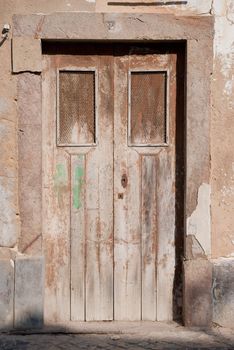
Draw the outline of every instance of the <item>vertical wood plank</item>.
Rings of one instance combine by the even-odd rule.
[[[174,182],[173,173],[174,171],[171,156],[172,156],[171,152],[164,151],[160,153],[159,160],[159,181],[157,187],[157,197],[158,207],[157,211],[158,217],[158,256],[157,263],[158,261],[157,272],[157,321],[172,320],[173,304],[173,284],[175,260],[174,238],[175,224],[175,205]]]
[[[128,65],[128,55],[123,57],[119,56],[115,57],[115,89],[114,112],[115,116],[114,133],[115,144],[114,163],[115,167],[114,176],[114,200],[115,216],[114,225],[115,235],[114,264],[115,268],[114,273],[114,300],[114,311],[116,320],[129,320],[133,321],[141,319],[141,250],[140,203],[141,205],[140,190],[141,186],[140,179],[140,159],[139,154],[127,146],[127,107]],[[122,176],[126,176],[127,182],[125,188],[121,182]]]
[[[85,155],[71,155],[71,320],[75,320],[85,321],[85,227],[85,175]]]
[[[56,148],[55,138],[56,122],[55,124],[56,112],[56,70],[50,67],[49,59],[45,58],[44,63],[45,63],[42,86],[43,100],[42,138],[43,150],[42,165],[43,163],[42,188],[42,213],[43,221],[42,225],[43,239],[43,247],[45,254],[46,261],[45,276],[46,283],[45,290],[45,323],[64,321],[70,320],[70,156],[62,150]]]
[[[97,148],[89,152],[87,159],[87,179],[86,183],[87,221],[86,259],[87,263],[86,272],[86,320],[113,320],[113,106],[113,71],[112,56],[99,56],[98,71],[98,110],[97,114],[98,122],[98,144]]]
[[[158,177],[157,190],[157,200],[158,206],[157,210],[158,220],[158,248],[157,271],[157,321],[172,320],[173,318],[173,284],[175,269],[175,188],[176,184],[175,179],[175,145],[176,111],[176,55],[171,54],[169,59],[168,66],[170,73],[168,82],[169,86],[169,126],[169,147],[162,149],[159,155]]]
[[[156,263],[157,241],[157,221],[156,200],[157,182],[156,178],[157,176],[156,172],[157,164],[156,156],[146,156],[146,155],[142,157],[142,320],[156,320],[156,290],[157,286],[156,281]]]
[[[99,243],[100,237],[99,205],[99,173],[98,160],[97,162],[95,151],[91,150],[87,156],[87,160],[86,169],[87,173],[86,180],[86,221],[87,225],[86,238],[86,320],[90,321],[99,319],[100,301],[101,297],[100,292],[100,247]]]

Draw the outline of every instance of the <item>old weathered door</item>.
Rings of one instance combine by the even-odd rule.
[[[153,50],[133,47],[126,53],[120,52],[115,56],[114,71],[114,139],[115,143],[114,152],[114,260],[115,264],[114,273],[114,311],[115,319],[145,320],[170,319],[172,314],[172,292],[174,261],[175,196],[175,60],[175,54],[155,54]]]
[[[175,159],[176,55],[171,53],[156,53],[155,49],[122,45],[90,45],[82,44],[59,54],[55,51],[44,56],[43,93],[43,240],[46,262],[45,322],[84,320],[156,320],[172,318],[172,296],[174,268],[175,188]]]

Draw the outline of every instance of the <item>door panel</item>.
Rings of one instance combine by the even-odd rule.
[[[56,96],[56,71],[52,69],[48,69],[44,74],[43,81],[43,130],[42,134],[43,156],[42,160],[43,164],[42,185],[42,220],[43,244],[45,256],[47,262],[46,266],[45,305],[45,320],[48,321],[68,320],[70,315],[70,288],[68,277],[70,273],[69,251],[70,241],[70,214],[69,171],[69,155],[56,148],[55,129],[55,124],[53,119],[56,114],[56,98],[51,99],[51,96]]]
[[[47,322],[69,321],[122,320],[172,320],[173,281],[175,259],[174,255],[175,207],[175,128],[176,106],[176,54],[158,54],[154,49],[122,45],[112,45],[102,50],[102,46],[81,53],[48,55],[44,57],[43,83],[43,240],[46,262],[45,318]]]
[[[114,317],[119,320],[141,320],[172,319],[172,297],[174,266],[175,194],[175,148],[174,144],[175,136],[175,66],[176,60],[174,55],[163,55],[148,53],[137,53],[137,47],[134,54],[128,55],[116,54],[115,61],[115,93],[114,156],[114,257],[115,264],[114,275],[115,298]],[[142,91],[137,91],[138,99],[132,98],[131,93],[134,93],[134,89],[130,90],[129,72],[166,72],[168,88],[164,89],[168,92],[165,108],[165,113],[160,112],[160,108],[163,104],[161,91],[150,84],[141,87]],[[159,118],[165,117],[165,140],[160,139],[156,147],[156,136],[162,134],[160,123],[155,123],[149,129],[144,117],[148,118],[149,112],[143,108],[154,105],[149,100],[155,98],[156,92],[159,104]],[[133,128],[129,123],[136,119],[139,125],[134,129],[134,139],[131,134]],[[127,185],[124,189],[120,180],[124,174],[128,180]],[[128,105],[128,101],[140,104],[139,107]],[[129,110],[136,114],[129,117]],[[151,129],[158,127],[160,132]],[[147,136],[147,127],[150,132]],[[133,140],[135,147],[131,146]],[[146,126],[146,131],[142,129]],[[142,92],[143,98],[140,98]]]
[[[46,267],[46,277],[45,308],[47,321],[84,320],[113,320],[113,314],[113,114],[112,101],[113,97],[112,66],[112,56],[108,55],[78,56],[56,55],[44,58],[43,95],[44,106],[43,137],[44,151],[43,166],[44,170],[43,185],[43,215],[44,221],[43,228],[44,248],[47,262]],[[56,138],[63,133],[56,134],[56,101],[56,83],[59,70],[76,72],[97,70],[96,80],[98,95],[96,106],[95,139],[97,145],[90,145],[90,133],[84,135],[85,129],[74,123],[69,135],[73,136],[69,145],[69,138],[61,144]],[[66,113],[70,115],[70,122],[74,120],[74,108],[65,108]],[[77,98],[77,96],[67,96],[67,102],[75,104],[71,97]],[[77,135],[82,137],[82,141],[75,145],[74,140],[81,140]],[[87,88],[82,84],[78,84],[76,88]],[[61,91],[57,91],[57,97],[61,97]],[[60,129],[65,124],[60,123]],[[57,112],[57,118],[61,115]]]

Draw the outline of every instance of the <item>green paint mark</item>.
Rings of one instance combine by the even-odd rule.
[[[74,208],[78,209],[81,208],[81,194],[83,182],[84,171],[82,167],[81,166],[77,166],[75,169],[75,173],[73,191],[73,204]]]
[[[66,181],[66,171],[65,169],[64,164],[57,164],[56,167],[56,172],[54,178],[54,180],[56,185],[60,185]]]

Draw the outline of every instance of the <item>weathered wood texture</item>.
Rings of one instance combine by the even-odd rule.
[[[140,220],[140,204],[141,200],[140,193],[140,168],[139,155],[135,152],[128,148],[127,141],[127,110],[128,92],[128,77],[129,59],[128,55],[115,57],[114,87],[115,91],[114,110],[115,119],[114,130],[114,138],[115,142],[114,157],[114,235],[115,239],[114,248],[114,318],[117,320],[141,320],[141,243]],[[123,175],[126,175],[127,181],[127,186],[123,187],[121,180]],[[120,192],[123,198],[119,198]]]
[[[142,179],[141,194],[142,200],[141,204],[142,212],[142,255],[142,320],[155,320],[157,316],[157,307],[156,303],[157,299],[157,236],[157,193],[158,171],[157,160],[154,155],[144,155],[142,158]]]
[[[151,72],[131,72],[130,83],[130,98],[131,104],[130,108],[131,112],[131,123],[130,127],[131,133],[131,144],[146,144],[153,145],[166,143],[165,137],[166,135],[166,125],[165,121],[166,117],[166,72]]]
[[[89,49],[81,55],[61,55],[45,56],[43,80],[43,163],[43,243],[46,256],[46,274],[45,317],[47,322],[75,320],[83,321],[108,320],[172,320],[172,294],[175,259],[174,254],[175,206],[175,135],[176,93],[176,54],[155,54],[152,50],[124,46],[114,50],[110,47],[100,55],[98,50]],[[97,126],[96,130],[97,146],[56,147],[56,79],[57,69],[70,69],[74,70],[85,69],[97,69],[97,101],[96,110]],[[128,114],[129,70],[167,71],[167,113],[168,123],[164,123],[168,134],[168,146],[156,146],[132,147],[128,146]]]
[[[86,163],[85,155],[71,155],[71,246],[71,316],[71,320],[85,320],[85,220],[85,180],[86,175],[85,170],[85,161]]]
[[[115,143],[114,156],[115,167],[114,178],[114,208],[115,238],[114,255],[115,319],[138,320],[142,319],[157,320],[172,320],[173,282],[175,259],[174,254],[175,212],[175,143],[176,83],[175,77],[176,65],[176,57],[172,55],[156,55],[136,50],[133,55],[117,56],[115,60],[115,112],[114,139],[119,141]],[[167,70],[169,88],[167,118],[169,118],[169,147],[127,147],[127,135],[128,115],[127,111],[128,71],[137,69],[146,71],[155,70]],[[124,189],[120,180],[124,174],[127,179],[127,185]]]
[[[113,75],[112,71],[113,64],[111,58],[106,55],[97,57],[98,79],[98,104],[97,108],[98,128],[98,144],[96,148],[90,151],[87,157],[86,201],[87,214],[86,249],[86,320],[113,320],[113,202],[112,198],[113,194],[113,111],[112,107],[113,91]]]
[[[43,114],[42,135],[43,153],[42,162],[43,166],[42,187],[42,210],[43,224],[42,228],[43,236],[43,248],[46,260],[45,283],[45,322],[68,321],[70,318],[70,229],[70,158],[68,154],[61,149],[56,147],[56,125],[55,121],[56,115],[56,70],[45,60],[45,69],[43,75],[42,95],[43,103]]]
[[[168,76],[168,86],[169,90],[168,99],[168,112],[167,110],[169,121],[169,138],[168,147],[163,148],[159,154],[158,173],[157,195],[158,205],[157,211],[158,223],[158,236],[157,247],[158,251],[157,266],[157,321],[172,320],[173,316],[173,282],[175,270],[175,231],[176,227],[175,216],[175,195],[176,181],[175,177],[176,169],[175,165],[176,161],[175,146],[176,116],[176,67],[177,59],[176,54],[171,53],[167,58]]]
[[[113,320],[113,206],[112,202],[113,190],[113,113],[110,101],[113,97],[110,91],[113,91],[111,76],[112,63],[109,57],[100,59],[94,55],[90,57],[77,55],[76,57],[68,56],[45,60],[46,68],[53,64],[53,68],[45,70],[44,96],[47,119],[43,128],[44,140],[48,147],[44,154],[44,183],[43,187],[44,199],[44,246],[47,256],[46,320],[93,320]],[[73,148],[68,146],[56,148],[56,136],[55,132],[56,118],[56,68],[67,69],[71,67],[77,69],[98,69],[97,84],[99,95],[96,111],[98,146]],[[59,303],[64,304],[61,313],[57,307]],[[53,90],[53,97],[48,94]],[[56,229],[56,221],[58,225]]]

